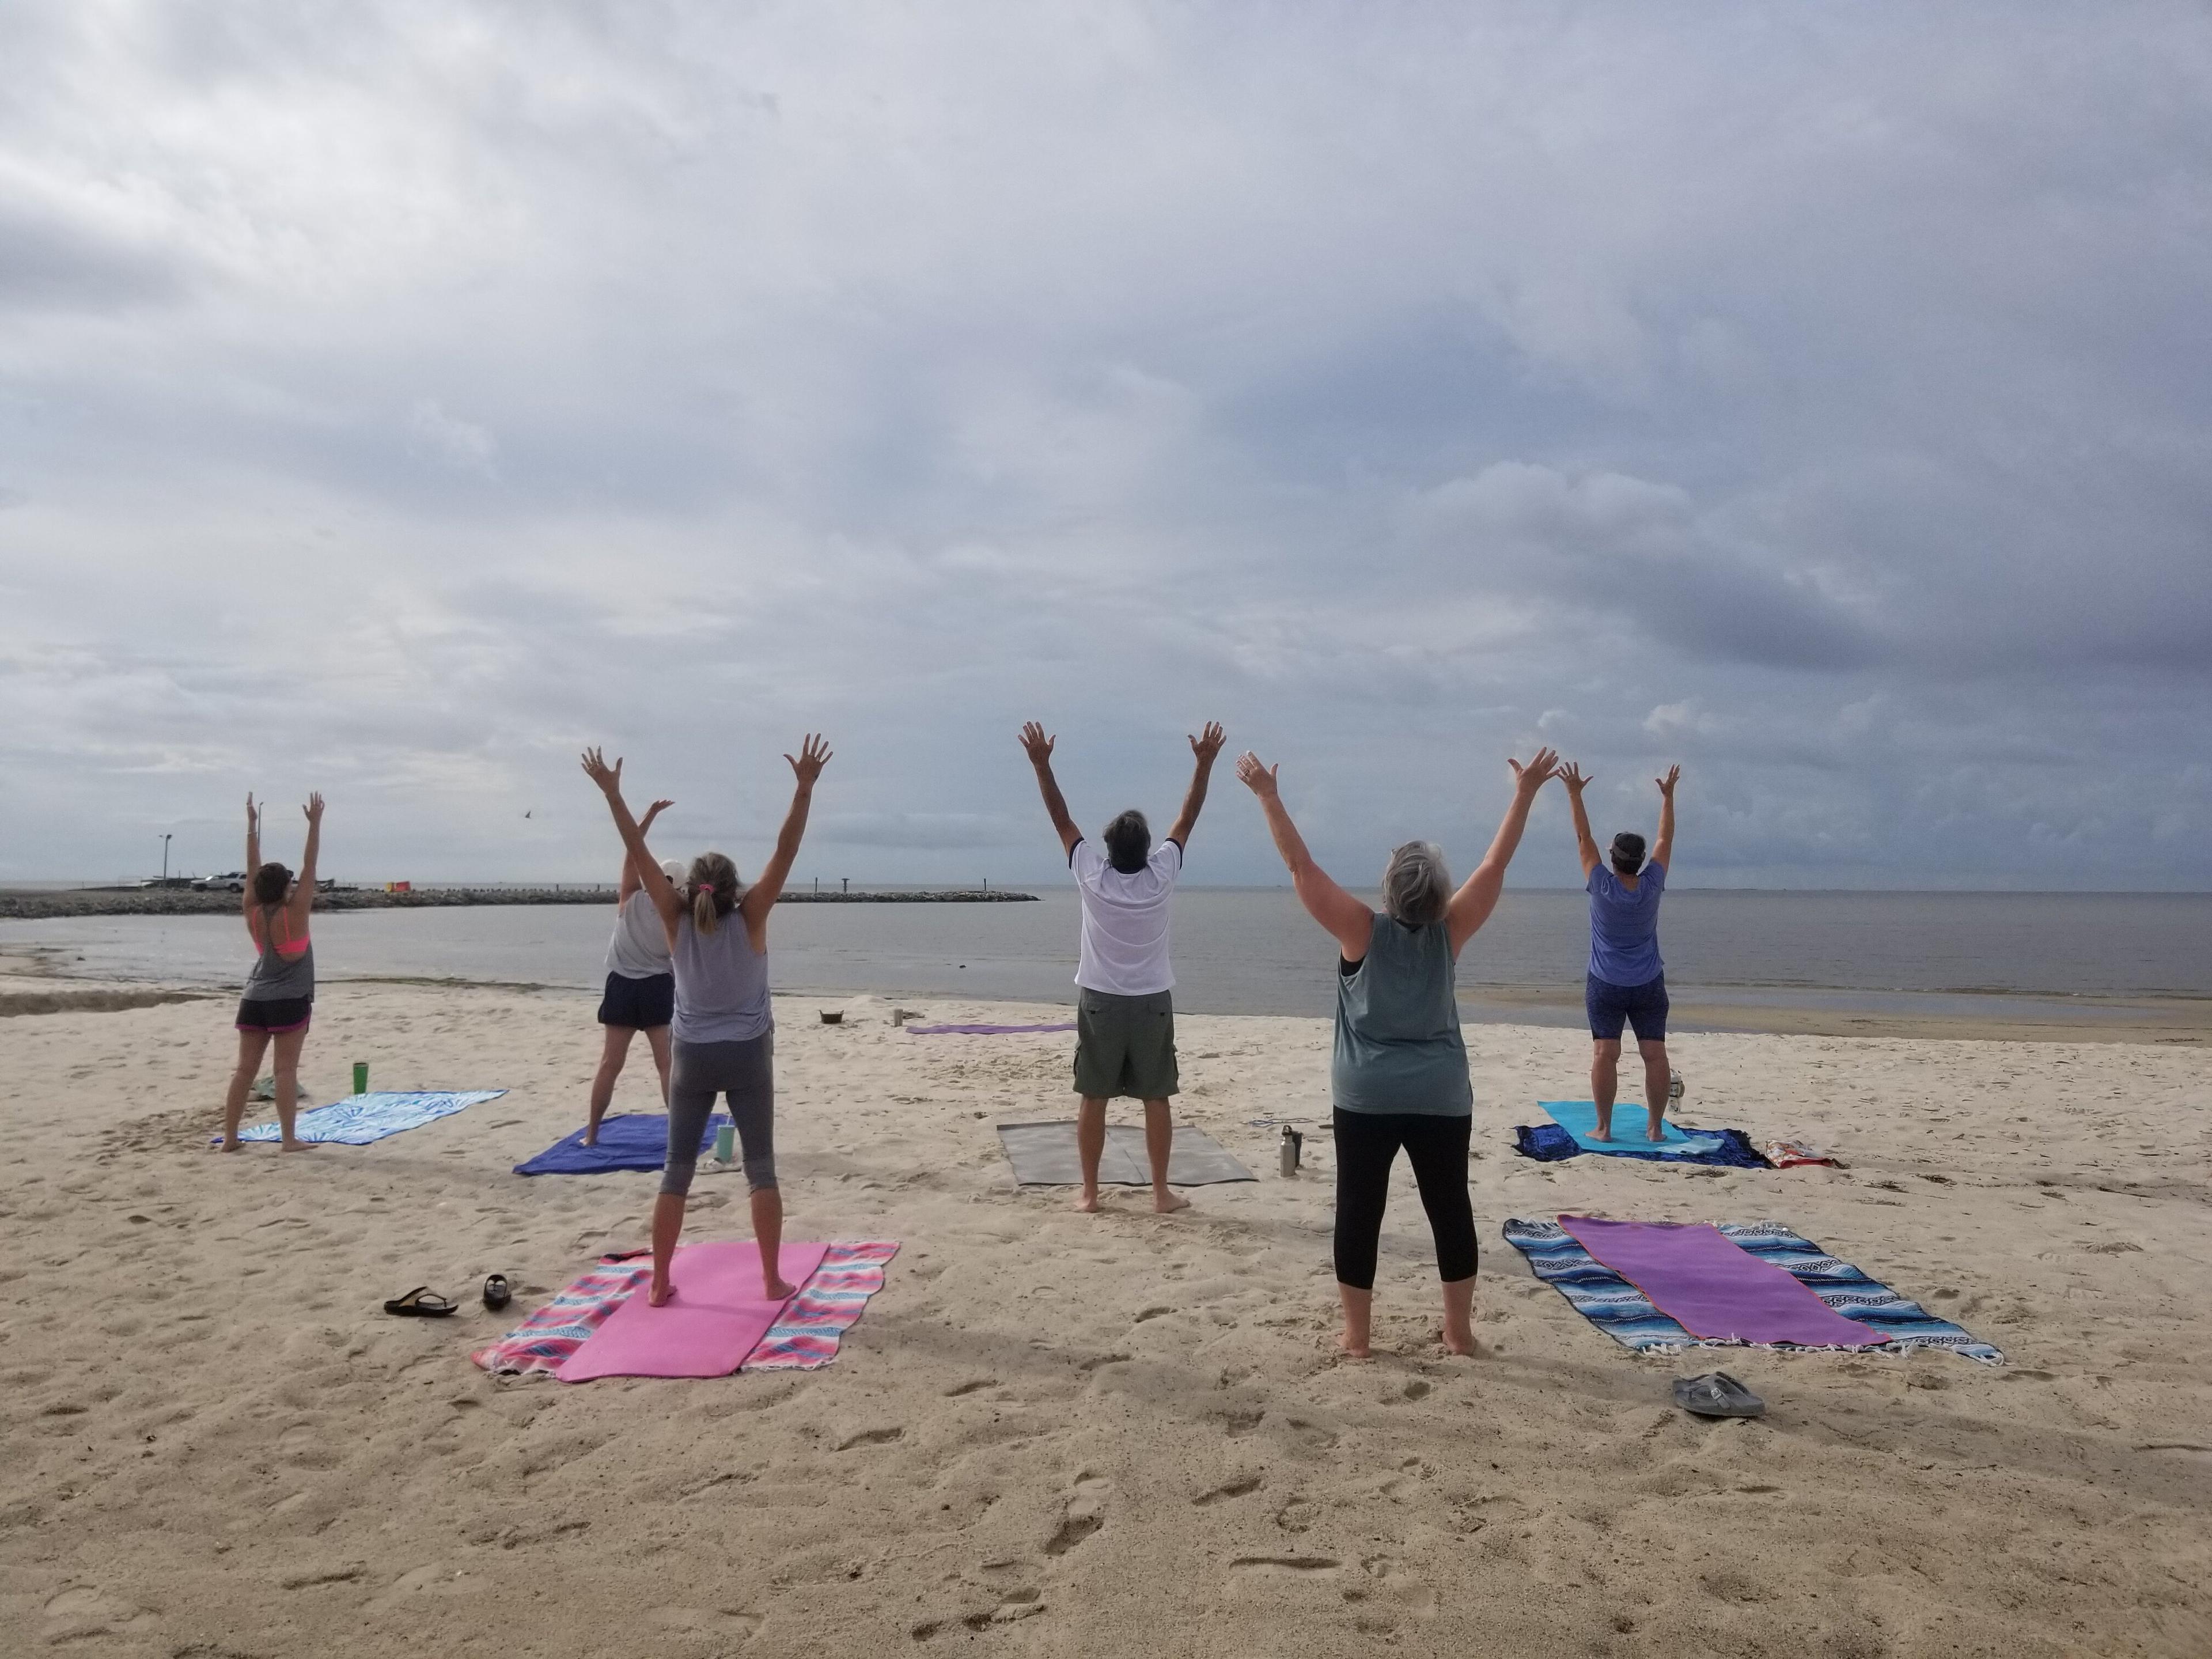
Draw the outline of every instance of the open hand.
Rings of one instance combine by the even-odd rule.
[[[832,753],[818,734],[809,734],[803,739],[801,754],[796,758],[787,752],[784,757],[792,767],[802,788],[811,788]]]
[[[249,792],[246,799],[246,810],[247,827],[249,833],[258,833],[258,816],[256,805],[252,794]]]
[[[649,805],[641,822],[641,828],[650,823],[665,811],[672,807],[676,804],[671,799],[656,799]]]
[[[611,768],[605,763],[600,749],[595,746],[584,751],[581,757],[582,770],[610,799],[619,795],[623,759],[619,757]]]
[[[308,823],[312,826],[319,825],[324,812],[325,805],[324,801],[319,792],[311,792],[308,800],[303,808],[304,814]]]
[[[1508,764],[1515,775],[1517,788],[1532,795],[1547,781],[1559,771],[1559,758],[1555,750],[1548,747],[1540,748],[1526,764],[1509,757]]]
[[[1680,769],[1679,764],[1671,766],[1664,776],[1655,781],[1663,798],[1671,801]]]
[[[1047,736],[1040,724],[1030,720],[1022,726],[1018,739],[1034,766],[1042,767],[1048,765],[1056,741],[1056,736]]]
[[[1581,771],[1577,763],[1566,762],[1560,766],[1559,775],[1571,794],[1579,796],[1594,779]]]
[[[1189,737],[1188,740],[1194,755],[1200,764],[1210,767],[1225,744],[1225,732],[1219,722],[1208,722],[1204,726],[1201,734]]]
[[[1248,750],[1237,761],[1237,777],[1263,800],[1276,798],[1279,793],[1279,763],[1272,768],[1262,763],[1254,753]]]

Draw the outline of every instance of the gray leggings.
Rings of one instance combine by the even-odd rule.
[[[695,1173],[700,1144],[718,1092],[726,1094],[750,1188],[756,1190],[776,1188],[773,1139],[773,1031],[751,1040],[699,1042],[675,1040],[671,1077],[668,1140],[661,1194],[687,1194]]]

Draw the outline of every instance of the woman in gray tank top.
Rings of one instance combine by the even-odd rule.
[[[773,1019],[767,970],[767,924],[803,840],[814,785],[831,754],[817,734],[807,735],[799,757],[785,756],[797,778],[793,798],[773,853],[757,883],[740,890],[737,867],[727,856],[713,851],[696,858],[681,891],[648,857],[643,834],[620,793],[621,759],[608,766],[597,748],[584,753],[583,769],[600,788],[646,889],[668,933],[675,981],[667,1155],[652,1223],[653,1273],[648,1303],[660,1307],[675,1293],[670,1270],[684,1218],[688,1192],[716,1096],[726,1097],[741,1147],[766,1299],[781,1302],[795,1292],[778,1269],[783,1212],[775,1170],[773,1140]]]
[[[1398,1150],[1407,1152],[1433,1233],[1443,1304],[1443,1344],[1452,1354],[1473,1353],[1472,1303],[1478,1259],[1468,1177],[1472,1095],[1455,995],[1455,957],[1494,908],[1534,799],[1558,767],[1556,754],[1547,747],[1525,764],[1508,760],[1516,779],[1514,795],[1484,860],[1455,893],[1439,848],[1429,842],[1410,842],[1395,850],[1385,870],[1381,915],[1346,892],[1316,864],[1279,797],[1276,773],[1248,751],[1238,762],[1238,775],[1260,799],[1275,843],[1309,914],[1338,942],[1337,1010],[1331,1079],[1337,1170],[1334,1263],[1344,1318],[1340,1347],[1355,1358],[1370,1355],[1373,1281],[1390,1172]]]
[[[258,812],[250,793],[246,799],[246,867],[251,872],[242,900],[242,914],[258,954],[245,986],[235,1022],[240,1041],[237,1063],[227,1092],[221,1151],[236,1151],[245,1103],[264,1054],[274,1045],[274,1096],[283,1151],[297,1151],[308,1145],[295,1139],[297,1065],[312,1016],[315,971],[308,922],[316,894],[322,798],[313,793],[303,810],[308,824],[301,867],[296,878],[282,863],[261,861]]]

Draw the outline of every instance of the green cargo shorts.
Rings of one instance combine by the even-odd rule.
[[[1081,988],[1079,995],[1074,1077],[1075,1090],[1084,1097],[1164,1099],[1180,1091],[1175,1047],[1171,991],[1127,997]]]

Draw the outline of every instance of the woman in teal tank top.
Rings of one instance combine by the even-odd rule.
[[[1455,994],[1455,957],[1494,909],[1536,793],[1558,769],[1555,752],[1542,748],[1526,765],[1509,759],[1516,781],[1513,799],[1480,866],[1455,893],[1439,848],[1429,842],[1409,842],[1393,852],[1384,875],[1382,914],[1347,893],[1316,864],[1279,797],[1276,772],[1248,751],[1238,762],[1238,775],[1259,797],[1274,841],[1304,908],[1340,945],[1332,1086],[1337,1176],[1334,1262],[1344,1317],[1342,1350],[1358,1358],[1370,1354],[1372,1287],[1391,1167],[1401,1147],[1407,1153],[1433,1232],[1443,1303],[1443,1346],[1453,1354],[1473,1353],[1472,1303],[1478,1258],[1467,1173],[1473,1099]]]

